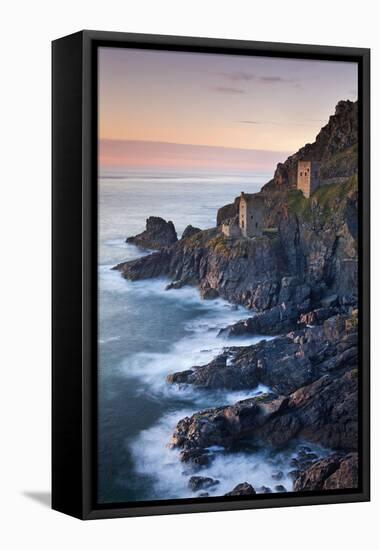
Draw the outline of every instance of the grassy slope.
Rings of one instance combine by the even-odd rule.
[[[295,214],[301,219],[305,221],[312,221],[316,215],[319,217],[319,222],[325,223],[329,217],[333,215],[348,195],[358,189],[358,180],[357,175],[353,175],[346,183],[336,183],[319,187],[312,195],[309,199],[305,198],[301,190],[290,190],[287,195],[288,208],[289,212]]]

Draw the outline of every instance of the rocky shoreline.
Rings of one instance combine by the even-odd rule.
[[[204,299],[222,298],[233,304],[241,304],[252,312],[251,317],[222,329],[219,335],[227,344],[238,343],[238,338],[247,335],[263,335],[267,338],[251,346],[225,345],[223,352],[208,363],[170,374],[166,383],[180,387],[194,386],[198,392],[218,390],[254,390],[261,384],[269,388],[269,392],[228,405],[200,411],[177,422],[170,444],[190,471],[189,488],[199,496],[205,497],[218,488],[219,480],[199,474],[210,465],[218,452],[233,453],[242,444],[281,450],[294,444],[297,450],[291,461],[292,469],[284,473],[278,470],[274,486],[253,487],[246,478],[226,495],[233,496],[286,491],[281,478],[291,479],[293,491],[329,490],[358,487],[358,352],[357,239],[358,199],[355,150],[356,140],[356,106],[350,102],[339,102],[335,114],[321,131],[314,144],[307,145],[278,167],[273,178],[261,191],[265,205],[265,224],[268,230],[256,238],[228,238],[219,231],[223,220],[235,217],[238,210],[238,199],[218,210],[217,227],[204,230],[188,226],[179,240],[173,223],[159,218],[148,218],[145,232],[128,238],[126,242],[157,251],[140,258],[114,266],[123,277],[132,281],[165,276],[172,280],[166,289],[172,292],[186,285],[196,286]],[[295,164],[305,156],[323,159],[321,167],[324,179],[340,178],[337,182],[320,188],[308,200],[293,185]],[[328,449],[328,456],[318,456],[307,443]],[[345,164],[342,172],[337,165],[340,157]]]

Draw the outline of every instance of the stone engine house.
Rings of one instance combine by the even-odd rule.
[[[264,207],[264,197],[258,193],[256,194],[247,194],[241,192],[238,217],[225,220],[221,225],[221,231],[225,236],[234,238],[243,237],[247,237],[251,238],[263,235]]]
[[[297,189],[301,190],[306,198],[309,198],[314,191],[318,188],[320,184],[319,171],[319,163],[315,161],[306,161],[298,161],[297,172]]]
[[[242,236],[251,237],[261,236],[263,233],[264,207],[264,198],[258,194],[245,194],[243,191],[240,198],[239,215],[239,225]]]

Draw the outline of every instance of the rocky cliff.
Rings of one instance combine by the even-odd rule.
[[[127,244],[128,243],[134,244],[142,248],[153,249],[160,249],[173,244],[178,240],[174,225],[171,221],[166,222],[165,220],[159,217],[150,216],[146,221],[146,229],[141,233],[135,236],[131,236],[126,239]]]
[[[358,244],[357,104],[345,101],[338,103],[335,113],[313,143],[305,146],[278,166],[272,180],[263,187],[265,229],[262,236],[251,238],[228,238],[216,227],[204,230],[188,227],[179,241],[173,228],[164,228],[164,238],[157,241],[150,231],[131,241],[139,244],[156,243],[158,251],[133,261],[122,263],[114,267],[125,278],[135,280],[164,276],[172,280],[167,289],[177,289],[185,285],[197,286],[203,298],[211,299],[220,296],[232,303],[241,304],[255,312],[254,316],[222,330],[220,336],[230,339],[247,333],[278,336],[252,346],[226,347],[223,353],[206,365],[195,366],[183,372],[172,373],[167,380],[168,384],[191,385],[199,390],[251,390],[261,383],[271,388],[269,393],[230,405],[196,413],[181,420],[177,425],[171,441],[172,446],[179,449],[181,460],[200,468],[207,465],[212,458],[209,448],[216,445],[232,451],[246,437],[258,444],[281,447],[301,438],[337,451],[326,458],[314,456],[307,450],[293,472],[294,490],[306,490],[355,487],[357,483],[358,408],[357,404]],[[308,199],[295,188],[297,161],[305,158],[319,160],[322,185]],[[219,208],[216,225],[238,215],[239,197],[234,202]],[[279,484],[275,490],[283,491]]]
[[[357,223],[358,203],[357,180],[354,176],[346,183],[338,183],[319,188],[310,199],[305,199],[300,191],[292,190],[281,194],[276,203],[275,221],[277,225],[272,233],[252,239],[229,239],[215,228],[196,232],[155,253],[133,261],[120,264],[116,267],[124,277],[133,280],[162,276],[171,278],[176,288],[188,284],[198,286],[203,297],[220,296],[234,303],[242,304],[256,311],[268,310],[283,303],[297,306],[299,314],[333,302],[343,305],[355,305],[357,298]],[[266,217],[274,215],[271,208]]]
[[[337,104],[336,112],[311,145],[307,145],[286,161],[279,170],[287,176],[275,177],[261,191],[265,199],[265,224],[268,229],[262,237],[231,239],[226,237],[215,228],[202,231],[186,232],[181,240],[177,241],[174,227],[165,227],[165,236],[156,243],[151,233],[132,238],[129,242],[154,244],[159,252],[115,267],[126,278],[133,280],[161,276],[172,278],[174,288],[189,284],[198,286],[204,298],[219,296],[257,311],[269,310],[284,303],[297,308],[297,314],[326,305],[356,305],[357,295],[358,184],[356,155],[351,151],[357,146],[357,104],[347,101]],[[296,161],[304,156],[322,159],[323,174],[329,178],[332,174],[344,174],[343,180],[319,187],[309,200],[301,192],[292,188]],[[233,204],[222,207],[218,212],[217,223],[237,215],[238,197]]]
[[[358,133],[358,102],[340,101],[336,107],[334,115],[330,116],[328,123],[323,127],[312,144],[307,144],[284,162],[278,164],[273,179],[261,190],[286,190],[296,188],[297,172],[297,163],[301,160],[311,160],[320,162],[320,178],[322,183],[340,182],[342,178],[348,178],[357,173]]]

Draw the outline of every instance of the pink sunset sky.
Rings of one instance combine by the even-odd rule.
[[[99,52],[99,162],[101,170],[111,168],[242,171],[273,171],[276,164],[305,144],[314,140],[321,127],[326,124],[340,99],[357,100],[357,64],[344,62],[297,60],[278,58],[217,55],[198,53],[174,52],[101,47]]]

